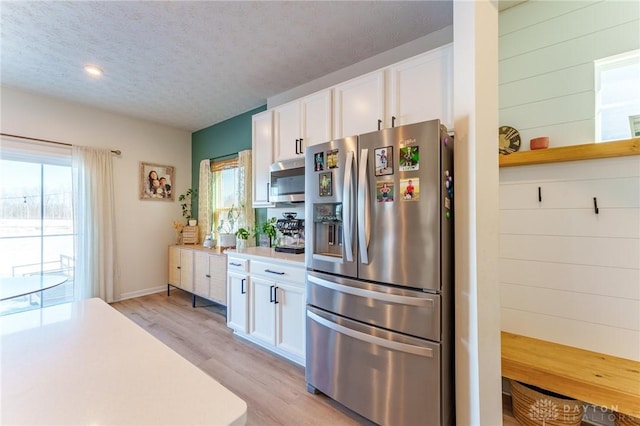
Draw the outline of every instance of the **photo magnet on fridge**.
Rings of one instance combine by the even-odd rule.
[[[339,150],[336,149],[334,150],[327,151],[326,159],[327,163],[327,169],[333,169],[338,167],[338,154]]]
[[[419,188],[419,178],[410,178],[408,179],[400,179],[400,191],[401,189],[402,200],[407,201],[418,201],[420,193]]]
[[[324,169],[324,152],[314,153],[314,170],[317,171],[323,171]]]
[[[415,171],[419,170],[419,146],[406,146],[400,148],[399,163],[399,171]]]
[[[326,172],[319,174],[319,196],[332,196],[332,172]]]
[[[379,148],[375,149],[375,175],[378,176],[389,175],[393,174],[393,146],[386,146],[388,147]]]
[[[394,185],[393,181],[376,181],[376,198],[377,202],[394,202]]]

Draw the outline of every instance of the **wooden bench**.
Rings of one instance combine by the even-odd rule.
[[[640,419],[640,362],[625,359],[505,332],[502,332],[501,342],[502,364],[502,376],[554,392],[588,403],[635,417]]]

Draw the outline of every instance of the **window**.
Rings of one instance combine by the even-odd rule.
[[[0,273],[4,276],[20,276],[47,273],[63,274],[71,278],[73,274],[73,254],[74,234],[72,200],[72,178],[70,153],[61,156],[7,149],[3,142],[3,151],[0,163],[0,252],[6,255],[0,256]],[[69,279],[64,285],[43,292],[4,301],[0,306],[0,314],[24,310],[39,306],[65,302],[73,300],[73,280]]]
[[[221,227],[219,232],[228,233],[234,233],[238,228],[238,216],[240,202],[238,192],[240,176],[237,159],[231,159],[212,163],[213,183],[213,205],[214,229]],[[228,221],[230,216],[233,221]]]
[[[596,141],[605,141],[632,138],[629,117],[640,114],[640,50],[637,50],[595,61],[596,118]]]

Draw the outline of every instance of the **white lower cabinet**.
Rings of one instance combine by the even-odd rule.
[[[273,345],[276,343],[275,336],[276,329],[275,324],[275,305],[273,295],[276,286],[275,282],[256,277],[251,277],[251,304],[250,327],[249,332],[251,336],[268,344]]]
[[[257,344],[299,364],[304,366],[305,354],[305,326],[306,300],[303,264],[297,265],[273,263],[269,258],[267,262],[253,259],[243,259],[245,263],[241,263],[239,259],[229,257],[228,267],[228,283],[227,324],[239,335]],[[249,271],[242,273],[237,269],[245,269]],[[239,265],[234,267],[232,263]]]
[[[302,359],[305,359],[305,343],[306,297],[304,285],[289,285],[281,282],[275,287],[276,309],[275,317],[276,319],[276,346],[284,351],[296,355]]]
[[[229,257],[227,264],[227,326],[240,333],[247,333],[248,329],[249,297],[248,287],[249,283],[249,277],[246,271],[247,263],[246,259],[241,259]]]

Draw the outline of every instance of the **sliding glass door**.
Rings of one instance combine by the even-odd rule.
[[[27,156],[21,161],[18,155],[10,160],[0,159],[0,254],[0,274],[4,276],[19,276],[43,274],[63,274],[69,277],[67,283],[38,294],[4,301],[0,303],[0,314],[4,314],[73,300],[73,241],[74,237],[72,194],[72,179],[70,161],[61,161],[58,157],[53,164],[46,162],[46,156]]]

